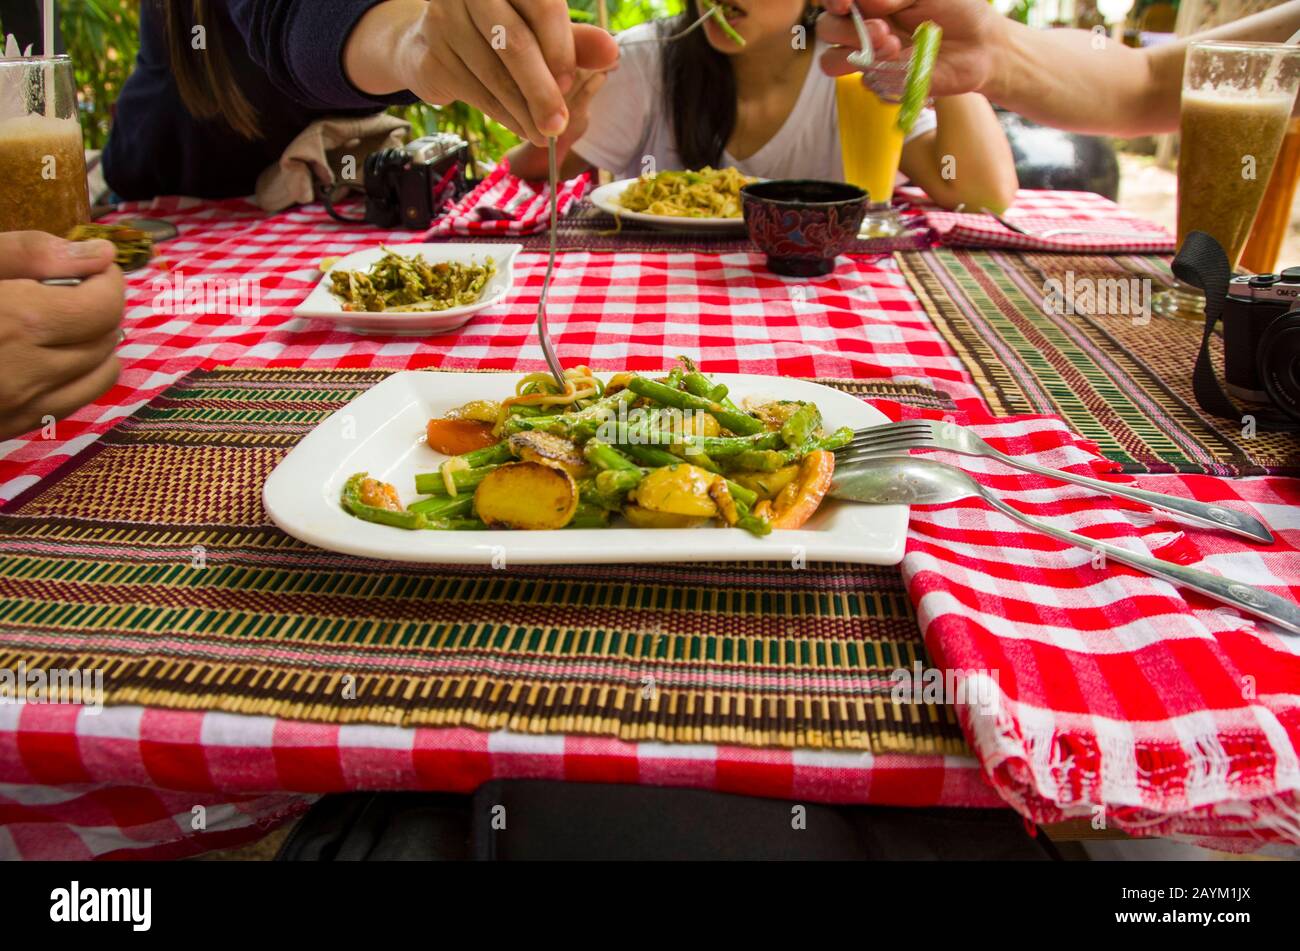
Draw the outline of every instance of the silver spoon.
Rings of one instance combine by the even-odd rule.
[[[1020,513],[958,468],[924,459],[904,456],[869,460],[837,467],[829,495],[869,504],[946,504],[969,498],[978,498],[1021,523],[1061,541],[1083,548],[1174,584],[1200,592],[1233,607],[1273,623],[1289,633],[1300,634],[1300,605],[1266,591],[1202,571],[1140,554],[1058,528]]]
[[[546,306],[555,265],[557,250],[557,222],[558,218],[557,205],[558,175],[555,137],[548,137],[548,174],[549,188],[550,234],[548,264],[539,299],[537,318],[537,326],[541,347],[548,366],[562,392],[566,391],[567,383],[562,366],[559,361],[550,337],[546,315]]]

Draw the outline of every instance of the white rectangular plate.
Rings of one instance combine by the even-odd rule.
[[[828,500],[803,530],[777,530],[762,539],[735,528],[708,527],[674,530],[635,529],[616,521],[612,528],[545,531],[408,531],[362,521],[343,512],[338,499],[346,478],[359,471],[395,484],[405,505],[415,500],[414,475],[436,470],[445,458],[424,444],[426,421],[473,399],[500,399],[512,393],[517,375],[409,371],[394,374],[320,424],[279,465],[264,484],[263,502],[272,521],[290,535],[321,548],[358,556],[395,561],[458,564],[582,564],[639,562],[784,561],[842,561],[887,565],[902,560],[909,514],[907,506],[873,506]],[[733,400],[754,396],[817,402],[829,428],[870,426],[888,421],[883,414],[849,394],[800,380],[749,375],[718,374],[713,379],[728,386]]]
[[[294,311],[295,316],[329,321],[354,332],[425,336],[449,332],[466,324],[474,314],[502,302],[511,291],[514,281],[514,259],[523,247],[518,244],[460,244],[398,244],[378,246],[350,254],[335,261],[305,300]],[[487,282],[479,299],[473,303],[439,311],[407,312],[347,312],[330,289],[329,274],[336,270],[354,270],[367,271],[383,257],[387,249],[407,258],[421,255],[430,263],[456,263],[479,266],[491,257],[497,271]]]

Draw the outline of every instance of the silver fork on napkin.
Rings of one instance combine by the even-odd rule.
[[[1271,543],[1275,540],[1268,527],[1254,516],[1225,507],[1153,492],[1127,485],[1111,483],[1085,476],[1044,467],[1002,453],[970,430],[952,423],[930,420],[910,420],[867,428],[856,432],[852,441],[836,451],[837,464],[850,463],[883,455],[901,455],[914,448],[940,449],[964,455],[992,458],[1017,469],[1088,488],[1109,495],[1142,503],[1152,508],[1171,513],[1203,528],[1226,530],[1255,542]]]
[[[943,505],[975,497],[1023,524],[1056,539],[1102,555],[1108,559],[1200,593],[1275,624],[1290,634],[1300,634],[1300,606],[1271,592],[1182,565],[1171,563],[1052,526],[1019,512],[961,470],[945,464],[909,456],[871,458],[837,465],[829,496],[869,504]]]

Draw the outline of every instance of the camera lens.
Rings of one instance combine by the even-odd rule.
[[[1291,311],[1273,321],[1262,334],[1258,350],[1258,371],[1266,392],[1274,404],[1289,417],[1300,421],[1300,311]]]

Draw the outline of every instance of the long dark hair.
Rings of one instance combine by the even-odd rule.
[[[257,112],[238,87],[210,0],[155,0],[163,15],[170,63],[183,103],[192,115],[201,119],[222,119],[236,133],[250,140],[262,139]],[[203,26],[206,49],[197,50],[192,46],[196,26]]]
[[[730,57],[718,51],[711,45],[702,29],[698,29],[681,40],[666,44],[662,62],[663,82],[670,111],[670,123],[678,153],[685,168],[692,169],[721,164],[723,153],[734,131],[737,118],[737,88]],[[684,29],[702,14],[689,2],[683,13],[662,23],[659,27],[662,35],[670,35]],[[805,9],[801,23],[811,31],[819,12],[818,5],[810,0]]]

